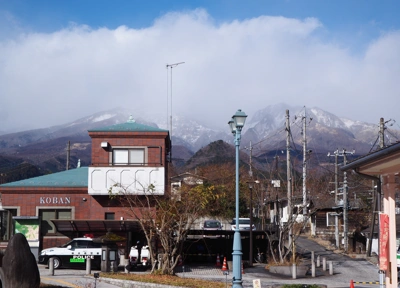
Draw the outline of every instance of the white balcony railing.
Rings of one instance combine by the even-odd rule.
[[[107,167],[89,167],[88,194],[93,195],[108,195],[112,190],[112,193],[129,193],[138,195],[142,195],[150,193],[157,195],[163,195],[165,187],[165,169],[162,167],[121,167],[109,166]]]

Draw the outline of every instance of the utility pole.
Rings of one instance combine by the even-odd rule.
[[[67,148],[67,157],[66,170],[69,170],[70,154],[70,141],[68,141]]]
[[[384,135],[385,125],[384,118],[380,118],[380,123],[379,128],[380,126],[379,133],[379,146],[381,149],[384,148]]]
[[[335,164],[335,204],[337,207],[338,203],[338,160],[338,150],[336,150],[335,152],[334,150]],[[335,237],[336,247],[340,248],[339,231],[339,224],[338,217],[339,215],[336,211],[335,216]],[[328,157],[331,156],[333,156],[328,153]]]
[[[292,182],[291,175],[290,154],[290,131],[289,114],[289,110],[286,110],[286,131],[287,135],[286,140],[287,164],[287,188],[288,214],[287,225],[289,225],[288,240],[288,247],[291,247],[292,243],[292,228],[291,223],[293,215],[292,214],[292,190],[291,185],[292,187],[291,180]]]
[[[307,214],[307,201],[306,182],[306,148],[307,144],[306,135],[306,109],[304,110],[303,125],[303,217],[304,221]]]
[[[250,167],[249,173],[250,179],[249,183],[250,195],[250,221],[250,230],[249,234],[250,234],[249,240],[250,242],[249,261],[250,267],[253,267],[253,216],[252,197],[252,193],[254,181],[253,179],[252,164],[252,145],[250,140],[250,149],[249,147],[250,153],[249,165]],[[235,224],[238,225],[238,224],[239,223]]]
[[[347,177],[347,173],[345,170],[344,174],[343,185],[343,212],[344,232],[344,252],[347,253],[348,251],[348,194]],[[356,151],[349,152],[344,149],[340,152],[339,151],[339,156],[343,156],[344,158],[344,167],[347,163],[347,154],[354,154],[355,152]]]
[[[307,210],[307,192],[306,188],[307,168],[307,161],[306,156],[307,158],[307,153],[311,153],[311,150],[307,150],[306,125],[307,126],[306,108],[304,106],[304,117],[302,118],[303,122],[303,132],[302,130],[303,138],[303,219],[306,220]],[[312,118],[309,119],[312,120]]]

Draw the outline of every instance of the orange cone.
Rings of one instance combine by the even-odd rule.
[[[217,255],[216,263],[216,267],[221,267],[220,257],[218,253]]]
[[[354,288],[354,283],[352,279],[350,282],[350,288]]]
[[[222,269],[222,271],[228,271],[226,257],[224,257]]]

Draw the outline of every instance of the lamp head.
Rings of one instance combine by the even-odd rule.
[[[232,116],[232,118],[236,127],[236,129],[240,129],[244,126],[247,115],[240,109]]]
[[[236,128],[233,118],[228,122],[228,124],[230,127],[232,133],[235,133],[236,132]]]

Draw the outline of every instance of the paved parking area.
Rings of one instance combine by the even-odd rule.
[[[304,258],[303,265],[311,268],[311,259],[307,256],[311,249],[315,252],[315,256],[326,257],[327,261],[332,261],[334,271],[334,275],[329,275],[329,271],[323,271],[321,267],[317,269],[316,277],[311,277],[311,272],[304,275],[298,275],[297,279],[292,279],[291,275],[284,275],[271,273],[265,269],[265,264],[260,264],[256,263],[250,268],[245,268],[242,275],[243,285],[244,288],[253,288],[253,280],[260,279],[262,288],[273,287],[284,284],[315,284],[324,285],[329,288],[346,288],[350,286],[350,281],[352,280],[357,283],[356,288],[379,287],[377,283],[379,280],[378,268],[376,264],[366,259],[362,259],[352,258],[346,255],[336,254],[324,248],[313,246],[308,241],[314,242],[306,239],[302,242]],[[42,265],[39,265],[43,283],[63,285],[66,287],[94,287],[94,280],[93,276],[85,275],[86,270],[79,270],[61,269],[55,270],[55,276],[50,275],[50,271]],[[226,276],[221,268],[214,265],[205,265],[185,264],[181,266],[177,267],[176,273],[179,277],[186,278],[198,278],[211,280],[226,283],[229,288],[232,281],[232,270]],[[122,282],[105,283],[107,281],[98,281],[96,288],[127,287],[137,287],[135,286],[123,286]],[[132,272],[135,273],[148,273],[146,272]]]

